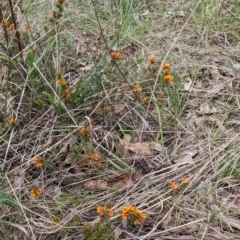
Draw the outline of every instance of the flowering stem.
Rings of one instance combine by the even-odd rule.
[[[99,20],[98,14],[97,13],[97,9],[95,4],[95,0],[91,0],[94,10],[99,27],[99,29],[100,29],[102,33],[101,35],[103,39],[104,43],[105,44],[107,49],[109,53],[109,55],[111,54],[111,50],[108,45],[107,40],[104,35],[103,32],[103,28],[102,30],[101,24]],[[114,62],[120,74],[131,90],[131,85],[120,68],[116,60],[114,59],[112,59]],[[134,93],[135,95],[138,100],[142,105],[145,108],[144,104],[143,104],[139,95],[135,92]],[[150,115],[152,119],[156,122],[158,121],[154,118],[154,116],[149,112],[148,111],[149,117]]]
[[[7,49],[8,49],[9,41],[8,40],[8,36],[6,26],[5,27],[3,23],[4,33],[6,34],[4,35],[6,40],[7,45]],[[0,7],[0,22],[3,22],[3,17],[2,10]]]

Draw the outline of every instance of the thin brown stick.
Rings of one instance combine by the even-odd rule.
[[[20,36],[17,25],[16,20],[14,14],[12,2],[12,0],[9,0],[9,5],[11,13],[11,15],[13,22],[16,32],[16,37],[17,41],[20,54],[22,61],[23,64],[23,57],[22,48]]]

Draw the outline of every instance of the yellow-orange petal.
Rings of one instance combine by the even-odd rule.
[[[164,78],[167,83],[171,83],[173,80],[173,76],[169,74],[167,75],[165,75]]]
[[[179,190],[180,188],[178,184],[178,183],[175,182],[171,182],[170,185],[171,189],[175,190]]]
[[[108,214],[109,218],[110,217],[114,216],[114,210],[113,209],[109,209]]]
[[[170,69],[171,65],[170,67],[170,63],[164,63],[163,65],[163,69],[166,70],[166,69]]]
[[[152,64],[155,64],[153,63],[157,62],[158,58],[154,56],[149,56],[148,58],[148,62]]]
[[[102,206],[100,204],[97,208],[97,213],[101,216],[105,215],[104,214],[103,210],[104,210]]]
[[[137,84],[136,86],[135,84],[133,91],[137,93],[143,92],[142,91],[142,87],[141,86]]]
[[[185,177],[181,179],[181,182],[185,184],[188,184],[192,181],[188,178]]]
[[[122,57],[122,53],[119,51],[113,51],[110,53],[110,57],[115,60],[123,58]]]

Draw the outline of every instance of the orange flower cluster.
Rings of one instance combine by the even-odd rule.
[[[98,35],[102,35],[103,34],[103,30],[102,29],[98,29],[97,32]]]
[[[9,23],[7,19],[4,19],[2,23],[2,24],[4,27],[8,27],[9,25]]]
[[[173,77],[170,73],[170,66],[171,68],[170,63],[164,63],[162,69],[163,67],[163,72],[164,78],[167,83],[172,83],[173,81]]]
[[[36,167],[41,168],[43,167],[43,160],[42,156],[37,156],[39,157],[36,157],[31,160],[33,164],[35,164]]]
[[[110,56],[112,59],[117,60],[122,58],[122,53],[119,51],[111,51]]]
[[[56,74],[59,80],[61,78],[62,74],[62,70],[60,69],[58,70],[57,70]]]
[[[136,86],[135,84],[133,91],[136,93],[141,93],[143,89],[142,88],[141,86],[137,84]]]
[[[63,93],[63,96],[67,101],[71,100],[71,94],[69,89],[65,89]]]
[[[16,30],[15,25],[13,22],[9,27],[10,30],[15,31]],[[16,26],[18,26],[19,22],[20,21],[16,21]]]
[[[170,181],[170,186],[172,190],[176,190],[176,191],[180,190],[180,187],[178,183],[173,181],[171,183]],[[188,178],[185,177],[181,179],[182,184],[188,184],[192,181]]]
[[[59,79],[58,80],[58,84],[64,87],[67,85],[67,80],[63,78]]]
[[[90,137],[90,128],[88,127],[84,127],[86,126],[80,128],[80,130],[81,134],[85,136]]]
[[[8,122],[11,126],[15,126],[16,124],[16,122],[14,118],[10,118],[9,120],[8,118]]]
[[[97,210],[96,210],[99,216],[102,217],[110,217],[114,216],[114,210],[106,206],[102,206],[100,204],[97,208]]]
[[[38,188],[33,188],[33,190],[32,188],[30,192],[32,197],[40,197],[42,195],[43,191],[42,189]]]
[[[141,99],[142,103],[147,103],[148,102],[148,98],[146,97],[144,97]]]
[[[100,159],[100,155],[96,153],[93,153],[89,155],[90,162],[91,161],[99,161]]]
[[[11,25],[7,19],[4,19],[1,23],[2,26],[6,28],[9,27],[9,29],[13,31],[16,30],[15,25],[13,22]],[[19,22],[20,21],[16,21],[16,26],[18,26]]]
[[[177,190],[175,191],[180,190],[180,188],[179,184],[173,181],[171,182],[170,183],[171,189],[175,190]]]
[[[151,64],[153,64],[157,62],[158,58],[154,56],[149,56],[148,58],[148,62]]]
[[[121,213],[122,219],[127,220],[131,223],[132,223],[136,225],[141,225],[144,219],[146,218],[146,214],[141,211],[135,207],[131,205],[130,206],[126,206],[122,208],[122,215]]]
[[[181,179],[181,182],[184,184],[188,184],[192,181],[188,178],[185,177]]]

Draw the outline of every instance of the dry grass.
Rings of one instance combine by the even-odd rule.
[[[17,31],[1,26],[0,39],[0,150],[1,175],[0,200],[1,218],[0,239],[84,239],[83,229],[90,224],[94,226],[100,219],[96,211],[97,206],[108,203],[115,213],[111,220],[114,239],[208,239],[239,239],[240,232],[239,209],[240,205],[239,114],[239,86],[240,58],[239,5],[238,1],[208,0],[188,1],[184,0],[162,1],[152,0],[86,1],[70,0],[59,5],[56,1],[12,2],[16,9],[15,17],[20,21]],[[140,226],[121,219],[122,206],[136,206],[147,216]],[[173,83],[166,83],[161,68],[165,62],[170,63]],[[9,1],[2,1],[1,8],[2,17],[12,23]],[[59,86],[58,81],[61,77],[67,80],[67,86]],[[149,56],[157,56],[152,63],[147,60]],[[57,9],[63,16],[53,17]],[[30,32],[26,32],[25,26],[30,26]]]

